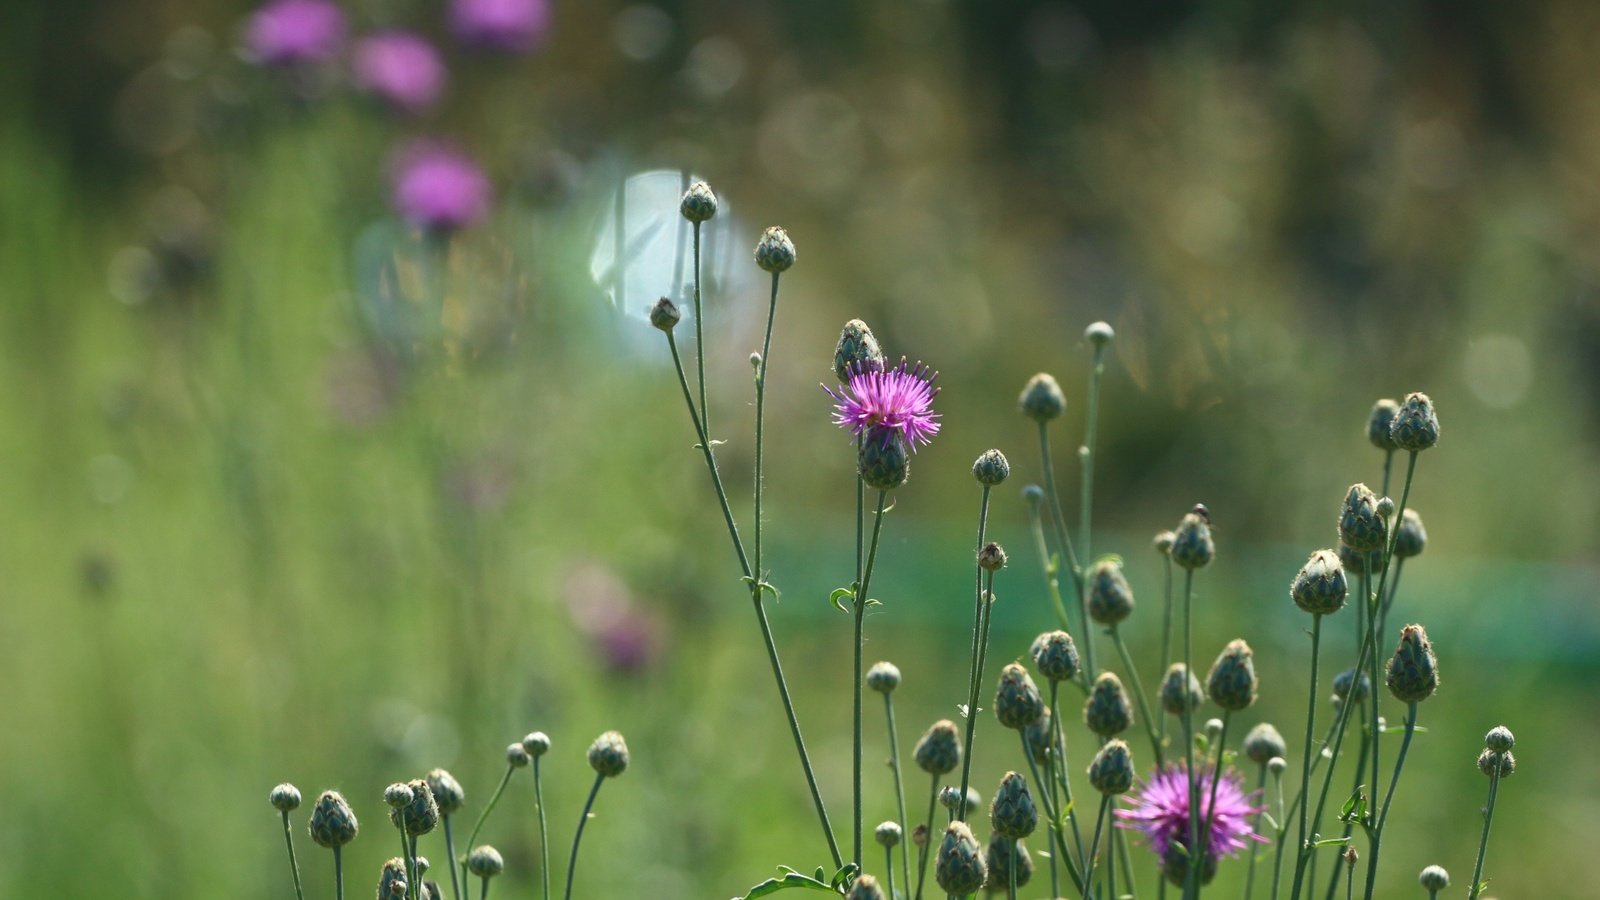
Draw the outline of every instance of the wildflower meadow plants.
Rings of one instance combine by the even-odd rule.
[[[694,235],[687,296],[663,296],[647,313],[666,346],[694,440],[750,604],[822,840],[793,851],[811,859],[749,888],[746,900],[793,889],[864,898],[968,897],[985,891],[1015,900],[1024,887],[1056,897],[1202,896],[1227,860],[1242,858],[1244,896],[1305,898],[1377,894],[1381,852],[1391,813],[1404,809],[1399,785],[1423,707],[1440,689],[1440,662],[1421,623],[1389,631],[1390,614],[1404,612],[1399,587],[1403,564],[1424,552],[1428,536],[1410,500],[1420,457],[1439,443],[1440,423],[1431,398],[1419,392],[1374,406],[1366,431],[1383,456],[1379,491],[1356,482],[1329,516],[1338,543],[1312,552],[1288,581],[1288,602],[1310,618],[1306,718],[1296,729],[1245,720],[1261,695],[1289,678],[1259,678],[1253,649],[1243,636],[1227,641],[1200,678],[1192,625],[1204,568],[1229,564],[1205,504],[1195,504],[1153,542],[1163,566],[1162,603],[1146,643],[1161,650],[1141,660],[1126,638],[1141,608],[1121,556],[1094,552],[1093,512],[1101,384],[1114,331],[1098,321],[1084,331],[1090,370],[1078,458],[1077,522],[1071,524],[1057,483],[1053,443],[1069,405],[1056,378],[1043,372],[1026,381],[1017,404],[1036,432],[1038,481],[1020,490],[1040,580],[1006,579],[1008,596],[1042,593],[1045,602],[1000,601],[996,583],[1015,557],[988,536],[989,519],[1014,466],[1000,448],[980,453],[969,470],[977,488],[970,646],[964,687],[947,701],[961,717],[934,722],[913,745],[908,759],[929,779],[927,807],[907,803],[894,696],[917,682],[888,660],[864,668],[865,612],[886,604],[874,595],[874,573],[893,494],[910,484],[911,460],[942,431],[935,370],[904,355],[894,362],[877,335],[859,318],[843,324],[815,424],[843,429],[840,452],[854,452],[854,566],[829,598],[853,622],[851,811],[831,818],[786,679],[768,601],[780,595],[766,550],[765,408],[782,279],[797,265],[796,245],[783,228],[767,228],[755,243],[754,261],[769,277],[762,344],[749,358],[753,370],[752,449],[747,521],[717,452],[735,426],[712,422],[699,253],[701,227],[719,213],[715,192],[699,182],[684,192],[679,209]],[[554,764],[551,738],[537,731],[507,748],[507,769],[459,847],[451,820],[465,811],[469,794],[443,769],[391,785],[384,794],[402,849],[380,872],[379,897],[460,899],[476,875],[482,897],[507,863],[496,848],[476,843],[487,818],[519,769],[532,768],[543,898],[551,896],[551,863],[540,764]],[[896,817],[870,827],[863,818],[866,691],[882,695]],[[604,783],[625,773],[631,756],[620,732],[607,731],[587,751],[594,778],[572,836],[563,897],[584,896],[577,865],[584,831]],[[1469,897],[1480,894],[1490,823],[1501,782],[1515,771],[1512,733],[1502,726],[1489,731],[1477,766],[1490,780]],[[342,848],[359,834],[354,811],[336,791],[324,792],[308,823],[314,843],[333,850],[335,895],[343,898]],[[1040,614],[1043,627],[1025,659],[989,660],[995,612],[1011,618]],[[284,825],[295,891],[305,897],[288,816],[301,804],[299,791],[285,783],[269,793]],[[985,810],[971,780],[978,753],[1008,767]],[[429,880],[420,845],[441,831],[451,893]],[[1354,654],[1324,646],[1324,628],[1354,623]],[[1322,656],[1336,657],[1331,713],[1322,711]],[[1382,688],[1406,710],[1398,738],[1384,717]],[[1432,897],[1450,883],[1445,869],[1430,865],[1418,879]],[[1406,460],[1398,501],[1389,498],[1395,455]],[[693,336],[680,336],[681,302],[692,306]],[[1332,792],[1340,770],[1354,777],[1346,800]],[[1068,740],[1068,719],[1081,716],[1084,736]],[[1083,711],[1063,713],[1062,688]],[[1314,874],[1319,859],[1331,877],[1324,889]]]

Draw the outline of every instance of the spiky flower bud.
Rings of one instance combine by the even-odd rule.
[[[502,873],[504,869],[504,862],[500,853],[493,847],[489,845],[481,845],[471,850],[468,855],[467,866],[471,873],[485,879],[494,877]]]
[[[1362,703],[1370,692],[1370,679],[1366,673],[1351,669],[1340,672],[1333,678],[1333,695],[1335,700],[1341,702]]]
[[[952,812],[959,812],[962,795],[959,787],[947,786],[940,790],[939,802],[943,807]],[[981,807],[981,796],[975,788],[969,786],[966,793],[966,809],[971,810]]]
[[[1034,862],[1022,842],[997,833],[992,835],[986,851],[986,861],[988,870],[986,889],[993,893],[1003,893],[1009,890],[1013,877],[1013,861],[1015,865],[1015,885],[1020,888],[1028,884],[1034,872]]]
[[[1057,630],[1041,634],[1034,642],[1032,648],[1032,657],[1040,673],[1052,682],[1068,681],[1075,677],[1080,669],[1080,658],[1072,637],[1065,631]]]
[[[1377,498],[1365,484],[1359,483],[1351,486],[1347,494],[1338,523],[1338,530],[1343,543],[1358,552],[1370,552],[1384,549],[1387,538],[1387,523],[1377,512]]]
[[[1038,823],[1038,814],[1025,779],[1018,772],[1012,771],[1004,775],[991,805],[990,816],[993,829],[998,833],[1014,839],[1026,837],[1034,831]]]
[[[1423,627],[1417,623],[1403,627],[1397,648],[1387,667],[1386,683],[1396,699],[1406,703],[1420,702],[1432,696],[1437,690],[1439,681],[1436,657]]]
[[[977,554],[977,565],[987,572],[997,572],[1005,566],[1007,561],[1007,556],[1002,546],[997,543],[991,542],[984,545]]]
[[[1424,551],[1427,541],[1427,534],[1420,516],[1415,509],[1407,508],[1402,515],[1395,537],[1394,556],[1400,560],[1420,555]]]
[[[1182,716],[1186,711],[1192,711],[1202,704],[1204,697],[1203,689],[1197,677],[1190,673],[1184,663],[1172,663],[1166,673],[1159,692],[1161,704],[1166,713],[1176,716]]]
[[[1243,741],[1242,748],[1246,757],[1259,765],[1266,765],[1273,757],[1284,757],[1287,751],[1285,740],[1281,734],[1272,724],[1263,722],[1256,725],[1247,733]]]
[[[1169,555],[1175,542],[1176,536],[1174,531],[1166,530],[1156,534],[1152,540],[1152,545],[1158,554],[1165,556]]]
[[[1103,321],[1096,321],[1088,326],[1085,331],[1085,337],[1093,346],[1102,347],[1111,343],[1115,336],[1114,330],[1111,325]]]
[[[403,807],[410,803],[413,797],[412,791],[407,783],[392,783],[385,789],[384,796],[385,803],[392,808],[398,808]]]
[[[1269,773],[1276,777],[1281,777],[1287,768],[1287,760],[1281,756],[1271,758],[1266,764]]]
[[[1090,784],[1103,794],[1116,795],[1125,793],[1131,789],[1134,777],[1134,768],[1130,750],[1125,742],[1119,739],[1112,739],[1105,743],[1092,760],[1088,770]]]
[[[874,831],[874,836],[877,842],[882,846],[889,848],[896,846],[901,842],[903,835],[902,827],[894,820],[888,820],[879,824]]]
[[[778,226],[771,226],[764,231],[755,248],[754,257],[758,266],[765,271],[776,274],[788,270],[796,262],[796,251],[793,243],[783,228]]]
[[[1390,433],[1393,420],[1399,408],[1399,404],[1394,399],[1381,399],[1376,402],[1369,416],[1367,434],[1370,442],[1380,450],[1389,451],[1397,449]]]
[[[683,194],[680,204],[680,213],[687,220],[694,223],[703,223],[713,218],[718,210],[718,201],[714,193],[705,182],[696,182]]]
[[[1208,676],[1207,689],[1209,698],[1224,710],[1241,711],[1256,702],[1258,682],[1253,663],[1253,652],[1243,639],[1236,639],[1228,643],[1214,664]]]
[[[1066,400],[1058,383],[1051,374],[1041,372],[1033,376],[1026,384],[1019,397],[1019,406],[1025,416],[1037,422],[1044,423],[1059,417],[1065,412]]]
[[[536,731],[526,735],[521,742],[524,749],[533,758],[541,757],[549,752],[551,745],[550,739],[544,732]]]
[[[1507,752],[1513,748],[1515,741],[1514,736],[1510,729],[1500,724],[1491,729],[1485,736],[1485,744],[1488,749],[1498,752]]]
[[[1027,671],[1019,663],[1009,663],[1002,671],[996,694],[995,707],[996,717],[1003,726],[1019,730],[1036,721],[1043,715],[1044,703],[1039,691]]]
[[[1422,870],[1419,876],[1419,882],[1423,888],[1432,892],[1437,892],[1449,886],[1450,882],[1448,871],[1441,866],[1435,865],[1429,865]]]
[[[1036,765],[1043,766],[1048,764],[1053,744],[1052,714],[1048,706],[1043,712],[1039,720],[1026,727],[1023,732],[1028,754]]]
[[[442,768],[436,768],[426,773],[425,780],[432,792],[440,814],[445,816],[453,814],[460,810],[464,802],[464,791],[461,785],[452,775]]]
[[[1108,626],[1118,624],[1130,615],[1134,607],[1134,598],[1132,590],[1123,573],[1120,561],[1114,558],[1104,558],[1092,564],[1087,576],[1089,590],[1088,611],[1091,618],[1095,621]]]
[[[308,823],[309,834],[314,843],[329,849],[341,847],[351,842],[358,834],[359,825],[353,810],[339,792],[328,789],[320,795],[314,807]]]
[[[909,447],[898,431],[880,424],[870,427],[865,433],[858,452],[858,474],[867,486],[880,490],[892,490],[899,487],[907,480],[909,473]]]
[[[532,761],[532,754],[518,741],[507,746],[505,753],[508,764],[515,768],[521,768],[530,765]]]
[[[875,876],[868,874],[863,874],[855,879],[846,895],[846,900],[886,900],[886,894]]]
[[[990,449],[983,452],[976,460],[972,469],[973,475],[980,485],[992,487],[1001,484],[1010,476],[1010,465],[1004,454],[999,449]]]
[[[880,661],[870,667],[865,677],[865,681],[868,687],[877,692],[887,695],[897,688],[901,680],[901,673],[895,665],[886,661]]]
[[[292,784],[284,783],[276,786],[269,792],[269,801],[273,808],[285,813],[292,811],[298,808],[302,800],[301,792]]]
[[[1126,731],[1132,725],[1132,708],[1128,697],[1118,676],[1111,672],[1104,672],[1097,679],[1085,703],[1083,716],[1086,725],[1090,731],[1103,737],[1110,737]]]
[[[885,356],[874,334],[864,321],[853,318],[844,325],[835,351],[834,370],[840,382],[848,383],[852,375],[859,371],[880,371],[884,368]]]
[[[649,321],[652,326],[665,332],[671,332],[681,319],[681,314],[676,305],[668,297],[661,297],[649,311]]]
[[[955,723],[949,720],[939,720],[931,726],[915,745],[913,756],[918,767],[927,773],[936,776],[948,774],[960,765],[962,754],[960,733]]]
[[[1514,754],[1510,751],[1499,752],[1485,747],[1478,758],[1477,765],[1481,772],[1487,776],[1508,777],[1514,774],[1516,765]]]
[[[1210,528],[1209,516],[1203,505],[1197,505],[1195,510],[1184,516],[1175,530],[1173,543],[1170,550],[1170,556],[1173,562],[1187,570],[1200,569],[1211,562],[1215,553],[1215,547]]]
[[[1348,594],[1348,586],[1343,566],[1336,551],[1324,549],[1313,553],[1291,583],[1291,598],[1300,609],[1314,615],[1324,615],[1338,612],[1345,604]]]
[[[1185,887],[1188,873],[1189,855],[1185,847],[1185,838],[1173,837],[1161,859],[1162,873],[1170,884],[1179,887]],[[1216,876],[1220,854],[1200,853],[1197,862],[1197,880],[1201,886],[1210,884]]]
[[[1414,452],[1429,449],[1439,441],[1440,425],[1432,401],[1426,394],[1415,392],[1408,395],[1401,404],[1391,424],[1391,439],[1397,448]]]
[[[385,900],[392,897],[402,897],[407,894],[408,888],[406,880],[407,870],[407,863],[403,858],[395,857],[387,860],[382,867],[377,893],[378,900]]]
[[[419,778],[410,782],[411,798],[409,803],[391,810],[390,817],[392,823],[406,834],[413,837],[431,833],[439,822],[440,812],[435,799],[427,782]]]
[[[964,821],[957,820],[949,824],[940,845],[935,862],[936,883],[948,894],[963,896],[978,891],[986,883],[987,867],[983,850]]]
[[[1366,552],[1358,552],[1341,541],[1337,551],[1341,564],[1348,575],[1377,574],[1383,570],[1386,548],[1382,547]]]
[[[588,762],[595,771],[605,777],[617,777],[625,771],[629,763],[629,752],[621,733],[611,729],[597,737],[588,751]]]

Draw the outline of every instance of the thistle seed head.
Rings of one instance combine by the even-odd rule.
[[[400,808],[409,804],[413,798],[413,793],[407,783],[392,783],[385,789],[384,796],[385,803],[392,808]]]
[[[976,460],[972,469],[973,475],[980,485],[991,487],[1001,485],[1010,475],[1010,465],[1004,454],[999,449],[990,449],[983,452]]]
[[[1336,551],[1324,549],[1314,552],[1292,581],[1290,591],[1292,600],[1301,610],[1314,615],[1326,615],[1339,611],[1345,603],[1348,595],[1348,586],[1343,566]]]
[[[783,228],[778,226],[771,226],[764,231],[755,248],[754,257],[757,264],[761,269],[774,274],[783,272],[792,267],[796,260],[795,246]]]
[[[1118,676],[1111,672],[1104,672],[1097,679],[1085,703],[1083,716],[1086,725],[1090,731],[1103,737],[1111,737],[1126,731],[1132,724],[1132,706]]]
[[[1132,590],[1123,573],[1120,561],[1107,557],[1094,563],[1088,573],[1089,590],[1088,613],[1094,621],[1110,626],[1120,623],[1130,615],[1134,607],[1134,598]]]
[[[1287,750],[1285,740],[1278,730],[1271,724],[1263,722],[1256,725],[1246,734],[1242,746],[1245,756],[1253,762],[1265,766],[1275,757],[1285,757]]]
[[[1438,442],[1440,435],[1440,426],[1433,403],[1426,394],[1415,392],[1408,395],[1401,404],[1391,424],[1390,438],[1398,449],[1416,452],[1431,448]]]
[[[997,718],[1004,727],[1020,730],[1038,720],[1042,715],[1044,707],[1043,699],[1026,669],[1016,663],[1009,663],[1002,671],[996,694],[995,709]]]
[[[895,665],[886,661],[880,661],[870,667],[865,677],[865,682],[869,688],[877,692],[887,695],[893,692],[901,682],[901,673]]]
[[[302,800],[301,792],[292,784],[284,783],[276,786],[269,792],[269,801],[273,808],[285,813],[292,811],[298,808]]]
[[[1041,372],[1033,376],[1026,384],[1019,397],[1019,405],[1022,412],[1026,417],[1040,423],[1044,423],[1059,417],[1065,412],[1066,400],[1058,383],[1051,374]]]
[[[1103,745],[1092,760],[1088,770],[1090,784],[1103,794],[1116,795],[1125,793],[1131,789],[1134,777],[1134,771],[1131,753],[1126,743],[1119,739],[1111,739]]]
[[[1235,639],[1226,646],[1215,662],[1208,676],[1208,695],[1222,710],[1241,711],[1256,702],[1258,683],[1253,664],[1253,654],[1248,644],[1242,639]]]
[[[308,825],[309,834],[314,843],[329,849],[341,847],[351,842],[358,834],[359,825],[353,810],[338,791],[328,790],[321,794],[313,808]]]
[[[601,734],[593,743],[588,751],[588,761],[592,768],[602,776],[610,778],[617,777],[625,771],[630,761],[629,752],[621,733],[614,730]]]
[[[1392,423],[1400,405],[1394,399],[1379,399],[1372,409],[1367,426],[1367,435],[1371,443],[1380,450],[1389,451],[1397,449],[1390,434]]]
[[[1338,532],[1343,543],[1357,552],[1383,551],[1387,538],[1387,524],[1377,511],[1377,496],[1364,484],[1351,485],[1343,505],[1338,523]]]
[[[949,824],[937,852],[935,863],[936,883],[948,894],[963,896],[981,890],[987,879],[987,866],[984,852],[965,822],[958,820]]]
[[[1080,669],[1080,658],[1072,637],[1065,631],[1058,630],[1040,634],[1033,643],[1031,655],[1038,669],[1044,677],[1053,682],[1068,681],[1075,677]]]
[[[1019,773],[1012,771],[1004,776],[992,802],[990,813],[992,827],[997,833],[1016,840],[1032,834],[1038,823],[1038,813],[1030,794],[1026,781]]]
[[[917,766],[930,775],[944,775],[953,771],[960,765],[962,754],[960,733],[955,723],[946,719],[935,722],[916,743],[913,754]]]
[[[683,194],[680,204],[680,212],[685,219],[694,223],[703,223],[713,218],[718,210],[718,201],[714,193],[705,182],[696,182]]]
[[[1406,703],[1420,702],[1430,697],[1437,691],[1439,682],[1436,657],[1423,626],[1414,624],[1403,627],[1397,648],[1387,667],[1386,683],[1396,699]]]
[[[457,780],[443,768],[435,768],[427,773],[424,779],[432,792],[441,815],[450,815],[460,810],[464,802],[464,790]]]

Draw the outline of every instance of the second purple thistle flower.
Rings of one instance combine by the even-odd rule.
[[[823,388],[836,401],[833,421],[858,437],[877,426],[898,433],[913,450],[919,443],[926,445],[939,430],[938,414],[930,408],[939,389],[931,384],[938,374],[921,363],[912,366],[903,357],[898,366],[880,370],[858,366],[852,373],[848,384],[836,390]]]

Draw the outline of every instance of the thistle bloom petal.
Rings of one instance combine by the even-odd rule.
[[[1170,845],[1187,843],[1188,816],[1190,800],[1187,771],[1182,765],[1169,765],[1156,771],[1128,797],[1134,808],[1115,810],[1119,827],[1141,832],[1158,857],[1165,859]],[[1238,773],[1228,768],[1216,788],[1216,797],[1211,830],[1204,851],[1213,864],[1220,855],[1235,855],[1252,840],[1266,843],[1267,839],[1252,831],[1249,819],[1266,808],[1253,803],[1257,798],[1243,790]],[[1208,810],[1215,770],[1206,770],[1198,778],[1201,801]]]
[[[442,145],[421,143],[410,146],[402,155],[395,174],[393,203],[402,216],[419,227],[434,231],[449,232],[473,224],[487,215],[491,199],[491,190],[488,180],[473,161],[457,151]]]
[[[848,384],[836,390],[823,388],[835,401],[834,422],[858,437],[877,426],[897,432],[909,448],[928,444],[939,430],[938,413],[932,411],[931,404],[939,390],[931,384],[938,374],[919,362],[913,367],[903,357],[899,365],[879,371],[857,365],[851,372]]]
[[[358,87],[377,96],[400,110],[413,114],[425,113],[440,97],[447,79],[447,71],[437,50],[423,38],[410,32],[395,30],[377,33],[363,38],[356,43],[352,52],[352,75]]]
[[[245,43],[252,59],[269,66],[285,66],[326,61],[336,56],[342,47],[346,31],[345,15],[340,8],[328,0],[276,0],[261,7],[251,16],[246,30]]]

